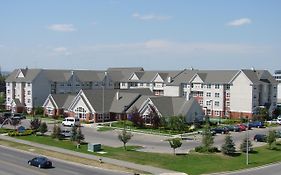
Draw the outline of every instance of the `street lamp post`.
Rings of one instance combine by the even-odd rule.
[[[247,131],[246,135],[248,135],[246,137],[247,141],[246,148],[247,146],[246,151],[246,165],[250,164],[249,163],[249,120],[247,116]]]

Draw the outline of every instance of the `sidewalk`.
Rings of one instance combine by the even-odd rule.
[[[113,159],[105,157],[102,157],[102,161],[107,163],[124,167],[141,171],[148,172],[158,175],[187,175],[184,173],[179,173],[171,170],[161,169],[163,168],[158,168],[146,165],[141,165],[125,161]],[[97,161],[99,161],[100,157],[101,156],[89,155],[91,154],[80,153],[73,151],[60,148],[46,145],[36,143],[18,139],[12,137],[1,135],[0,134],[0,139],[6,140],[19,143],[28,145],[41,148],[52,151],[54,151],[79,157],[90,159]]]

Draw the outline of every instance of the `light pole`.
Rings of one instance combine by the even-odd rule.
[[[246,165],[250,164],[249,163],[249,120],[247,116],[247,130],[246,137],[247,141],[246,146]]]

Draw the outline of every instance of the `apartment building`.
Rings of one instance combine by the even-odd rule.
[[[265,106],[271,110],[276,109],[277,97],[277,82],[267,70],[257,70],[253,69],[241,70],[201,70],[189,69],[170,71],[145,71],[141,68],[110,68],[105,71],[79,70],[56,70],[34,69],[17,69],[10,74],[6,81],[6,103],[7,109],[15,108],[15,105],[19,103],[26,107],[26,111],[30,112],[34,106],[42,106],[49,94],[56,94],[77,93],[82,89],[88,90],[93,89],[119,89],[128,90],[148,88],[157,96],[183,97],[187,100],[193,98],[200,104],[206,115],[221,117],[232,117],[237,118],[246,116],[251,117],[257,108],[261,106]]]
[[[276,70],[274,73],[274,77],[278,83],[277,92],[277,104],[280,108],[281,106],[281,70]]]

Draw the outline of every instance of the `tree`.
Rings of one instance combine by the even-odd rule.
[[[36,107],[35,109],[35,113],[38,115],[43,115],[44,111],[44,108],[42,107]]]
[[[77,129],[77,127],[76,126],[72,126],[71,135],[70,140],[72,141],[76,141]]]
[[[214,143],[214,137],[212,135],[212,133],[211,133],[209,124],[207,124],[204,129],[203,133],[201,134],[203,135],[202,138],[202,144],[205,149],[206,147],[206,151],[207,150],[211,149]]]
[[[126,147],[127,142],[131,139],[133,135],[132,134],[132,133],[126,131],[125,127],[124,127],[121,133],[118,134],[118,139],[122,142],[123,142],[124,151],[125,150],[127,150]]]
[[[10,125],[14,126],[14,129],[16,129],[16,126],[20,124],[20,120],[16,119],[10,119],[9,121]]]
[[[240,150],[243,152],[247,152],[247,139],[248,141],[248,152],[252,152],[253,150],[253,146],[249,138],[245,137],[243,140],[243,141],[240,146]]]
[[[173,152],[175,156],[175,149],[181,147],[182,143],[180,139],[178,138],[172,138],[174,139],[170,139],[168,140],[171,147],[172,149],[173,147]]]
[[[39,128],[41,124],[41,120],[37,118],[35,118],[31,120],[30,123],[30,128],[35,131],[37,131]]]
[[[80,147],[81,142],[85,139],[84,135],[83,135],[80,127],[73,126],[72,129],[71,133],[72,133],[70,140],[75,142],[77,143],[76,147],[77,145],[77,148],[81,148]]]
[[[150,108],[151,110],[149,114],[149,119],[150,117],[151,123],[153,128],[159,128],[160,124],[161,126],[161,121],[159,116],[155,108],[151,105],[150,104]]]
[[[232,138],[231,135],[226,135],[225,140],[225,142],[222,146],[221,150],[223,154],[228,155],[232,155],[234,154],[236,150],[235,149],[235,143],[234,143]]]
[[[132,122],[134,126],[142,128],[144,125],[144,120],[140,115],[137,108],[134,106],[131,111],[130,114],[130,119]]]
[[[57,124],[54,124],[53,130],[52,135],[51,133],[52,138],[61,139],[62,138],[61,131],[60,125],[59,127]]]
[[[275,141],[276,143],[276,131],[274,130],[270,130],[268,133],[267,139],[267,143],[268,143],[270,149],[272,149],[272,145]]]
[[[42,122],[39,128],[39,131],[43,136],[45,132],[46,133],[48,130],[48,128],[46,122]]]

